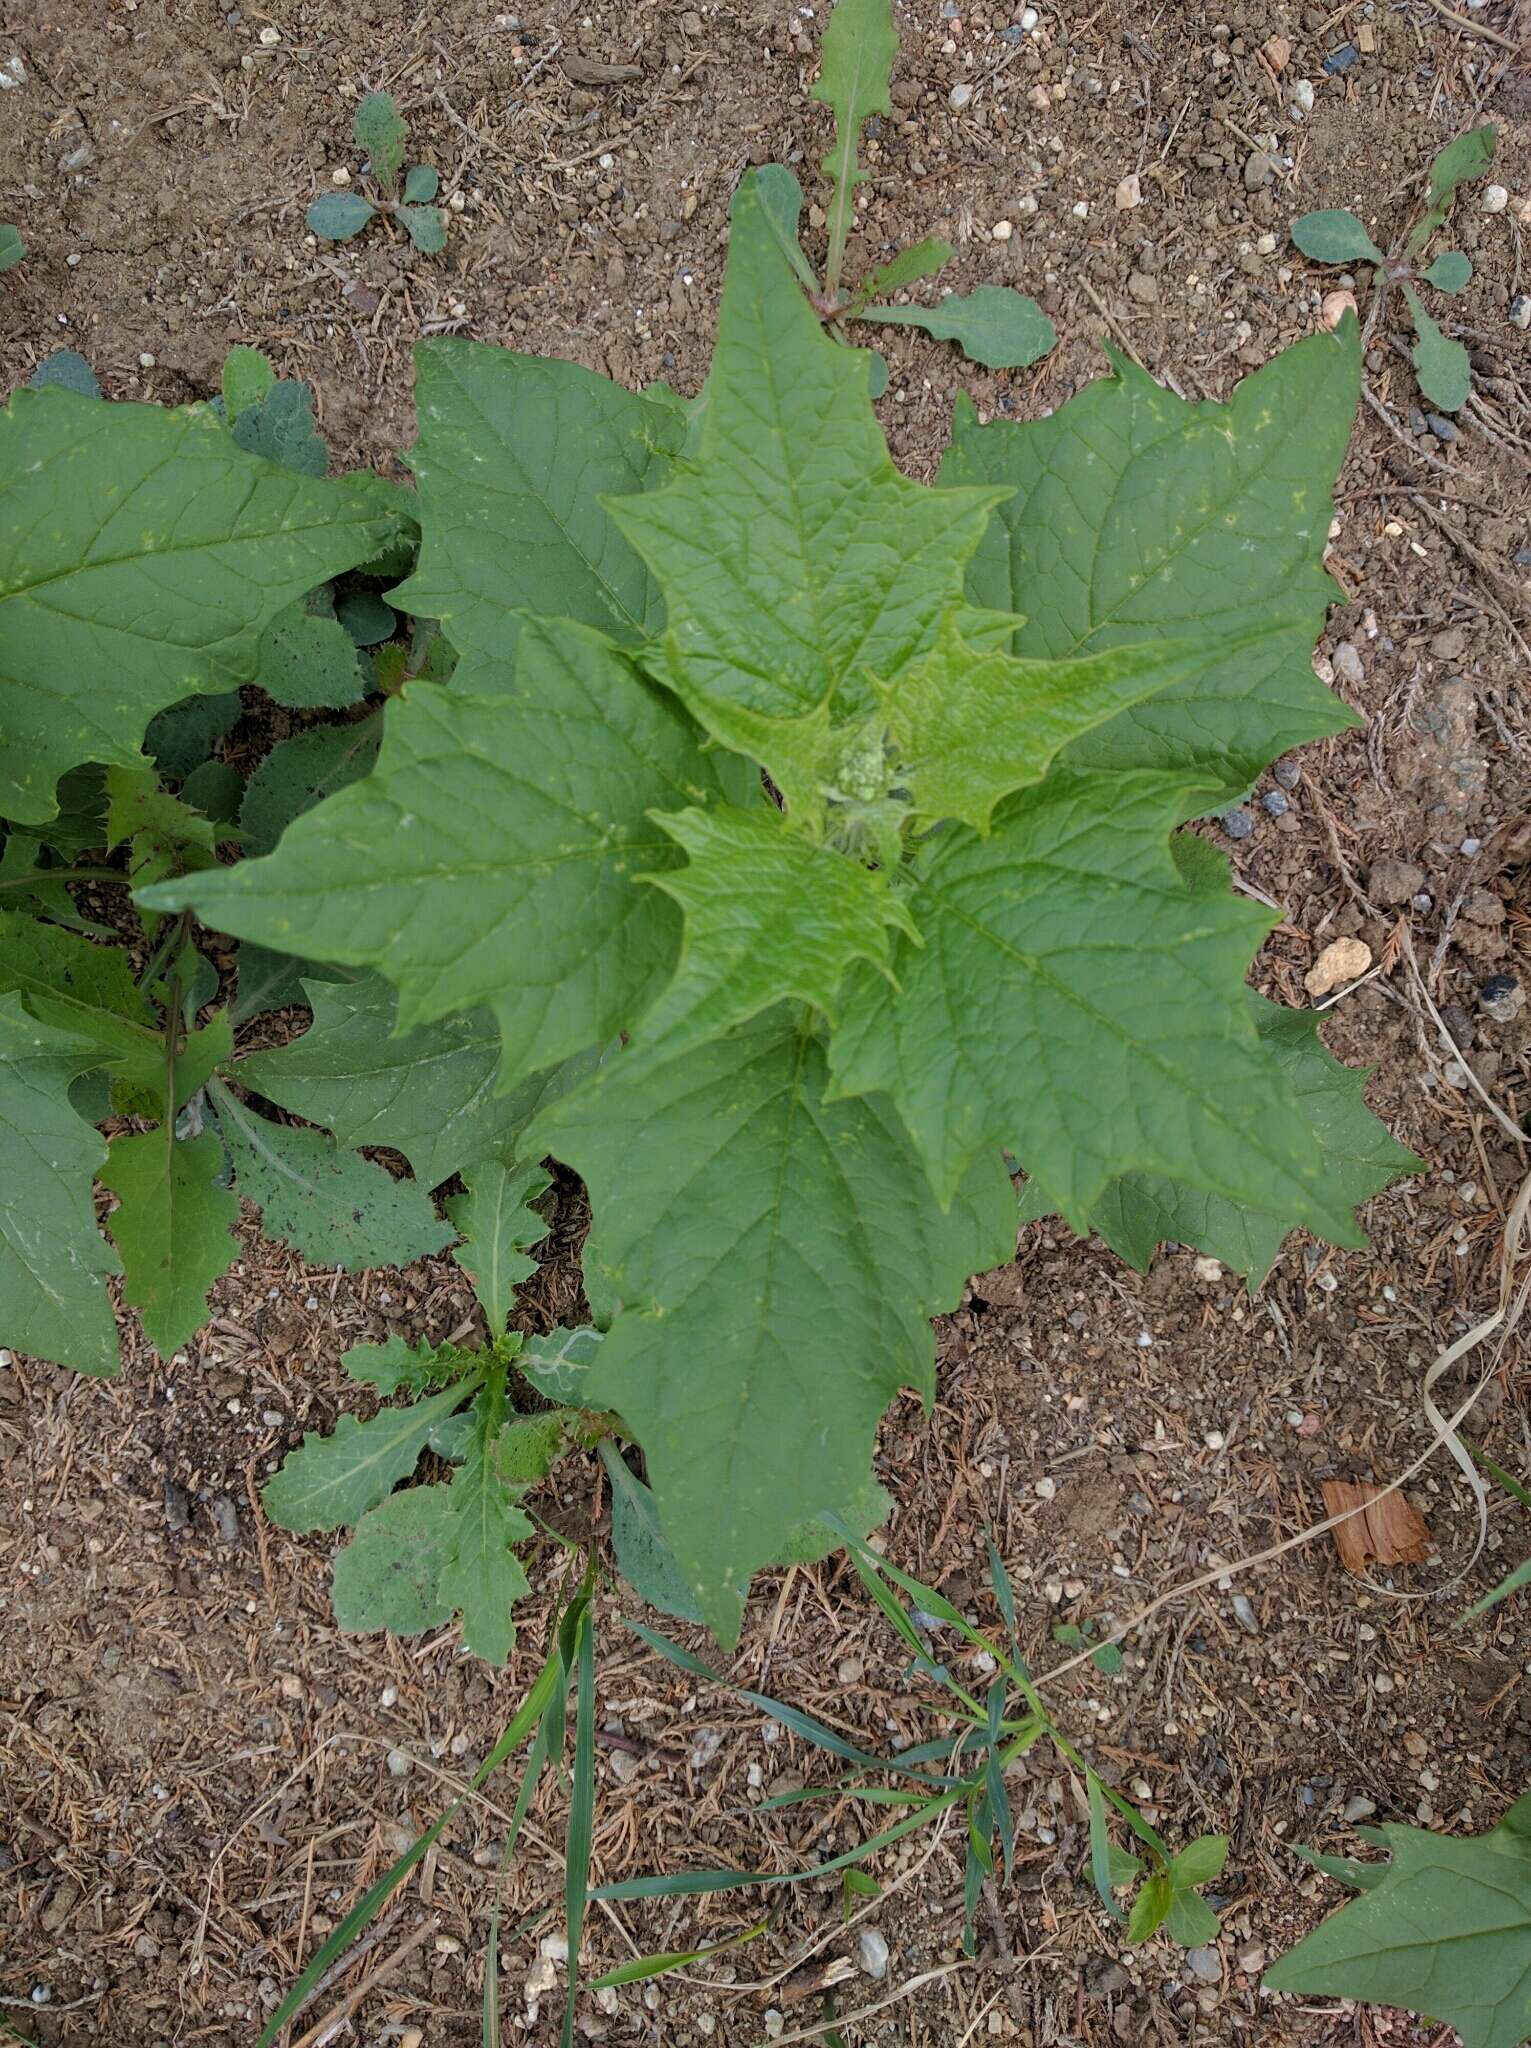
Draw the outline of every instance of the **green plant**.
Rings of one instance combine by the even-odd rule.
[[[1493,1588],[1470,1607],[1462,1618],[1464,1622],[1476,1620],[1507,1598],[1531,1584],[1531,1556],[1515,1567]],[[1531,1490],[1476,1446],[1468,1445],[1473,1456],[1487,1474],[1495,1480],[1526,1512],[1531,1513]]]
[[[1370,1863],[1303,1849],[1304,1860],[1360,1893],[1264,1973],[1265,1988],[1312,1996],[1335,1996],[1398,2007],[1456,2028],[1465,2048],[1518,2048],[1531,2038],[1531,1795],[1526,1794],[1485,1834],[1460,1840],[1393,1823],[1356,1830],[1363,1838],[1390,1852],[1387,1862]]]
[[[895,472],[868,401],[868,358],[831,340],[795,284],[759,178],[737,194],[717,353],[700,403],[626,392],[580,369],[451,339],[420,348],[414,495],[370,477],[330,481],[306,392],[237,351],[217,405],[169,412],[51,390],[18,392],[0,425],[5,947],[19,1173],[0,1268],[6,1340],[100,1372],[116,1360],[105,1275],[117,1262],[159,1348],[184,1340],[233,1247],[228,1169],[274,1231],[318,1263],[382,1263],[445,1247],[469,1227],[431,1191],[555,1157],[582,1174],[595,1212],[583,1270],[598,1337],[566,1361],[556,1399],[642,1446],[653,1517],[692,1609],[731,1640],[753,1569],[880,1507],[867,1470],[880,1414],[901,1385],[932,1389],[931,1316],[1015,1246],[1014,1152],[1046,1204],[1083,1229],[1147,1188],[1190,1242],[1248,1213],[1252,1264],[1296,1224],[1358,1244],[1353,1206],[1415,1162],[1369,1119],[1304,1020],[1296,1066],[1252,1009],[1243,974],[1270,919],[1229,892],[1223,859],[1185,826],[1237,798],[1274,754],[1354,721],[1313,676],[1308,655],[1333,587],[1320,566],[1330,481],[1345,445],[1359,370],[1354,326],[1298,345],[1221,405],[1186,406],[1126,362],[1043,422],[982,427],[964,402],[937,487]],[[218,746],[257,679],[297,724],[240,788]],[[489,1350],[440,1385],[512,1422],[501,1288]],[[309,1006],[313,1023],[290,1047],[249,1057],[240,1026],[275,1004]],[[241,942],[232,974],[206,955],[191,913]],[[89,1189],[101,1166],[122,1205],[98,1233]],[[364,1157],[368,1145],[402,1156],[413,1180]]]
[[[13,225],[0,223],[0,273],[14,267],[24,260],[27,253],[26,246],[19,232]]]
[[[863,1543],[851,1526],[830,1517],[864,1587],[912,1654],[908,1678],[936,1682],[949,1697],[942,1711],[962,1729],[880,1759],[794,1707],[729,1681],[707,1663],[642,1623],[627,1624],[647,1645],[689,1675],[723,1685],[809,1743],[855,1768],[833,1784],[786,1792],[763,1802],[762,1813],[824,1800],[906,1809],[901,1818],[840,1855],[788,1874],[698,1869],[621,1881],[594,1894],[609,1900],[683,1896],[795,1884],[842,1872],[847,1894],[876,1897],[880,1889],[857,1866],[955,1810],[965,1824],[964,1950],[974,1953],[977,1907],[985,1883],[1011,1874],[1018,1831],[1006,1781],[1009,1770],[1045,1739],[1080,1777],[1089,1821],[1090,1870],[1102,1906],[1136,1944],[1163,1928],[1186,1948],[1216,1940],[1221,1924],[1200,1893],[1223,1872],[1228,1838],[1209,1835],[1173,1852],[1140,1812],[1084,1759],[1045,1706],[1019,1649],[1013,1588],[992,1539],[987,1543],[991,1584],[1004,1627],[1003,1642],[979,1629],[938,1590],[920,1582]],[[938,1626],[956,1632],[995,1674],[977,1696],[936,1655],[927,1631]],[[1110,1811],[1124,1820],[1143,1854],[1133,1855],[1110,1840]],[[1135,1892],[1129,1915],[1116,1895]],[[867,1774],[896,1783],[866,1784]]]
[[[374,91],[360,99],[353,120],[354,141],[367,160],[362,172],[368,181],[368,194],[347,190],[326,193],[312,202],[305,217],[310,232],[327,241],[344,242],[357,235],[379,212],[391,216],[404,228],[415,248],[425,254],[436,254],[446,246],[446,216],[435,204],[440,182],[438,171],[427,165],[414,165],[405,173],[400,187],[408,130],[390,93]]]
[[[1383,296],[1391,285],[1401,288],[1417,336],[1411,354],[1421,391],[1430,403],[1448,412],[1459,410],[1471,392],[1471,368],[1466,346],[1447,338],[1420,299],[1416,283],[1426,283],[1451,296],[1465,287],[1473,274],[1469,259],[1459,250],[1444,250],[1422,271],[1416,264],[1430,238],[1444,224],[1460,184],[1486,175],[1494,154],[1495,128],[1487,123],[1459,137],[1436,155],[1430,170],[1424,210],[1391,255],[1383,255],[1355,215],[1341,208],[1308,213],[1293,223],[1292,234],[1297,247],[1314,261],[1328,264],[1373,263],[1375,292]]]
[[[833,111],[835,139],[821,166],[830,187],[827,258],[822,286],[802,248],[798,230],[804,198],[795,175],[783,165],[767,165],[756,176],[762,210],[814,308],[836,334],[848,320],[914,326],[956,343],[969,358],[990,368],[1018,368],[1037,360],[1056,344],[1056,330],[1034,300],[1007,287],[981,285],[968,295],[946,294],[935,307],[878,303],[891,293],[937,275],[955,253],[947,242],[932,237],[896,254],[850,287],[845,282],[845,255],[854,218],[856,192],[870,177],[858,161],[862,132],[868,121],[891,113],[890,78],[898,41],[889,0],[836,0],[824,35],[821,71],[812,93]],[[886,369],[877,358],[873,396],[886,385]]]

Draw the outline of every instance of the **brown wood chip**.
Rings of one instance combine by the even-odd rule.
[[[856,1965],[848,1957],[831,1957],[820,1963],[796,1972],[774,1988],[773,1994],[779,2004],[784,2007],[823,1993],[856,1977]]]
[[[584,58],[572,53],[565,53],[558,59],[566,76],[574,83],[592,86],[619,83],[639,79],[642,75],[641,67],[633,64],[605,62]]]
[[[1334,1528],[1332,1532],[1344,1569],[1361,1576],[1372,1564],[1385,1566],[1424,1561],[1436,1552],[1424,1516],[1398,1491],[1385,1493],[1376,1485],[1328,1479],[1321,1484],[1326,1513],[1331,1516],[1360,1507],[1364,1510]]]

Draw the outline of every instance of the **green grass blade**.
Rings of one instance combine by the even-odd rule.
[[[405,1853],[369,1889],[366,1894],[325,1940],[263,2031],[256,2048],[268,2048],[281,2030],[306,2002],[316,1984],[334,1962],[347,1951],[416,1864],[420,1862],[462,1806],[539,1723],[557,1681],[558,1661],[556,1652],[550,1656],[491,1751],[474,1773],[467,1791],[458,1795]],[[588,1597],[582,1590],[576,1601]]]
[[[771,1922],[769,1916],[713,1944],[687,1951],[662,1952],[636,1958],[592,1980],[588,1988],[595,1990],[620,1986],[656,1977],[710,1958],[755,1939],[766,1931]]]
[[[484,2048],[500,2048],[498,1954],[504,1880],[531,1800],[547,1759],[550,1717],[543,1713],[522,1777],[497,1872],[486,1959],[482,2028]],[[558,1680],[549,1704],[566,1702],[567,1672],[561,1657],[558,1666]]]
[[[991,1584],[1011,1648],[1013,1659],[1018,1670],[1024,1672],[1027,1666],[1020,1650],[1013,1590],[992,1533],[986,1529],[986,1542]]]
[[[566,1843],[566,1912],[568,1947],[568,1979],[561,2048],[573,2048],[579,1955],[588,1896],[595,1796],[594,1662],[594,1631],[588,1605],[581,1614],[577,1637],[577,1670],[575,1760]]]
[[[1467,1447],[1478,1464],[1526,1510],[1531,1512],[1531,1490],[1475,1445],[1464,1438]]]
[[[1100,1780],[1093,1771],[1087,1771],[1086,1777],[1089,1811],[1091,1866],[1092,1877],[1098,1897],[1110,1916],[1120,1924],[1126,1916],[1115,1900],[1111,1879],[1111,1849],[1105,1803]]]
[[[1497,1586],[1470,1607],[1461,1618],[1463,1624],[1479,1618],[1505,1599],[1531,1583],[1531,1557],[1517,1567]]]

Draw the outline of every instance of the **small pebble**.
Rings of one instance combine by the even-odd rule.
[[[1259,237],[1256,243],[1257,254],[1266,255],[1274,253],[1277,246],[1277,239],[1273,233],[1266,232]]]
[[[1291,110],[1296,117],[1300,118],[1311,112],[1315,102],[1315,88],[1311,81],[1302,78],[1294,84]]]
[[[1080,200],[1073,206],[1072,211],[1074,217],[1082,220],[1088,218],[1089,206],[1088,201]]]
[[[850,1686],[858,1684],[864,1676],[865,1668],[863,1660],[858,1657],[849,1657],[840,1661],[837,1670],[837,1677],[841,1683]]]
[[[1016,211],[1023,215],[1033,215],[1038,211],[1039,203],[1033,195],[1026,195],[1017,202]]]
[[[139,354],[139,366],[145,370],[155,368],[157,359],[153,353],[145,351]]]
[[[1511,324],[1524,331],[1531,327],[1531,295],[1520,293],[1513,298],[1508,309],[1508,317]]]
[[[1266,792],[1261,799],[1263,808],[1271,815],[1279,817],[1287,813],[1289,809],[1288,797],[1278,788]]]
[[[1358,309],[1354,293],[1345,289],[1336,289],[1325,294],[1321,304],[1320,324],[1327,331],[1334,331],[1347,313],[1355,315]]]
[[[1508,203],[1509,195],[1505,187],[1496,183],[1490,183],[1483,191],[1480,203],[1482,212],[1489,214],[1495,214],[1504,210]]]
[[[1019,24],[1023,31],[1030,32],[1038,27],[1039,17],[1037,9],[1028,6],[1022,11]]]
[[[1013,223],[1008,219],[1000,219],[992,225],[990,232],[992,239],[1002,242],[1009,240],[1013,233]]]
[[[763,2030],[768,2040],[776,2040],[783,2034],[785,2024],[784,2015],[777,2008],[768,2008],[762,2016]]]
[[[1233,1606],[1236,1617],[1244,1628],[1252,1633],[1259,1633],[1259,1624],[1252,1605],[1247,1596],[1239,1594],[1234,1596]]]
[[[1284,70],[1291,57],[1292,51],[1290,42],[1282,35],[1274,34],[1264,44],[1262,53],[1272,69],[1277,72]]]
[[[1340,75],[1349,70],[1357,60],[1359,53],[1355,45],[1347,42],[1328,55],[1323,61],[1323,68],[1327,75]]]
[[[386,1765],[390,1775],[397,1778],[402,1778],[409,1775],[413,1767],[413,1760],[409,1755],[398,1749],[391,1749],[386,1755]]]
[[[1301,779],[1301,766],[1295,758],[1287,758],[1276,762],[1273,771],[1273,778],[1281,789],[1291,791],[1297,787]]]
[[[1347,1824],[1353,1824],[1370,1818],[1376,1811],[1375,1803],[1363,1795],[1356,1795],[1348,1800],[1343,1810],[1343,1818]]]
[[[1115,205],[1118,210],[1129,210],[1137,207],[1142,202],[1141,181],[1138,173],[1132,173],[1122,179],[1116,188],[1115,195]]]
[[[1475,836],[1469,836],[1462,841],[1458,851],[1465,857],[1474,857],[1481,849],[1481,840]]]
[[[259,33],[259,40],[262,45],[269,48],[277,46],[281,40],[281,31],[271,24],[262,27]]]
[[[1234,809],[1223,815],[1221,825],[1227,836],[1235,840],[1247,839],[1253,831],[1253,819],[1251,813],[1244,807]]]
[[[1359,651],[1349,640],[1337,643],[1332,658],[1333,668],[1337,677],[1354,686],[1360,686],[1365,680],[1364,666]]]
[[[1450,419],[1438,413],[1432,413],[1426,416],[1429,429],[1440,441],[1447,443],[1455,441],[1459,431]]]
[[[32,2003],[39,2006],[48,2004],[52,1998],[52,1992],[50,1987],[39,1982],[32,1987],[29,1995]]]
[[[1484,1013],[1496,1021],[1504,1023],[1512,1022],[1525,1006],[1525,992],[1514,974],[1497,974],[1484,980],[1479,989],[1479,1004]]]
[[[1219,1260],[1207,1255],[1201,1255],[1195,1260],[1194,1271],[1197,1280],[1208,1284],[1215,1283],[1222,1278],[1223,1268]]]
[[[970,83],[962,82],[952,87],[949,96],[950,105],[957,110],[965,108],[973,98],[974,88]]]
[[[1057,1489],[1055,1480],[1050,1477],[1044,1477],[1037,1480],[1034,1484],[1034,1491],[1038,1498],[1044,1500],[1050,1500],[1055,1496]]]
[[[859,1963],[862,1973],[874,1980],[881,1981],[886,1977],[889,1963],[889,1949],[885,1938],[874,1928],[869,1927],[862,1930],[859,1939]]]
[[[1218,1950],[1213,1947],[1201,1947],[1188,1950],[1186,1957],[1186,1963],[1193,1976],[1201,1983],[1220,1983],[1222,1978],[1222,1964]]]

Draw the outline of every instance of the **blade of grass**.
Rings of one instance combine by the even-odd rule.
[[[256,2048],[267,2048],[308,1999],[319,1979],[349,1948],[413,1868],[419,1863],[466,1801],[540,1723],[558,1677],[558,1653],[551,1653],[502,1735],[471,1777],[468,1789],[457,1796],[405,1853],[380,1877],[326,1939],[263,2030]],[[588,1600],[588,1590],[582,1587],[574,1602]]]
[[[1124,1921],[1125,1915],[1115,1899],[1111,1881],[1110,1842],[1104,1798],[1100,1780],[1091,1770],[1086,1776],[1089,1811],[1091,1870],[1097,1895],[1110,1916],[1119,1923]]]
[[[1013,1590],[991,1531],[986,1529],[986,1541],[991,1583],[1010,1645],[1013,1659],[1018,1670],[1025,1671],[1026,1666],[1020,1650]]]
[[[1483,1451],[1463,1438],[1464,1442],[1478,1464],[1526,1510],[1531,1511],[1531,1489],[1518,1480]]]
[[[1460,1619],[1464,1623],[1478,1619],[1501,1601],[1531,1583],[1531,1557],[1517,1567],[1497,1586],[1470,1607]]]
[[[770,1924],[770,1915],[752,1925],[714,1943],[694,1950],[662,1952],[636,1958],[592,1980],[587,1989],[613,1988],[659,1976],[714,1957],[732,1948],[746,1944],[763,1934]]]
[[[804,1712],[782,1701],[740,1686],[648,1625],[630,1620],[625,1624],[654,1650],[681,1669],[733,1691],[817,1747],[864,1768],[903,1773],[929,1783],[935,1782],[927,1774],[909,1769],[904,1763],[867,1752]]]
[[[548,1755],[552,1708],[556,1702],[562,1712],[566,1708],[567,1666],[560,1655],[558,1666],[558,1680],[547,1711],[543,1714],[524,1769],[498,1867],[491,1917],[486,1958],[482,2031],[484,2048],[500,2048],[501,2034],[499,2019],[499,1934],[505,1877],[529,1806]]]
[[[577,1670],[575,1756],[566,1845],[566,1916],[568,1947],[567,1990],[560,2048],[573,2048],[579,1957],[588,1893],[593,1832],[595,1768],[594,1689],[594,1631],[588,1604],[581,1614],[576,1637]]]

